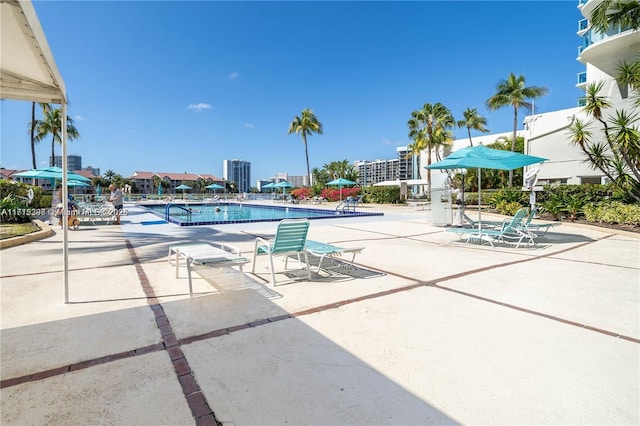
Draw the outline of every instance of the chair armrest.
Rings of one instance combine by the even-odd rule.
[[[258,253],[260,247],[265,247],[265,253],[269,253],[271,250],[272,240],[266,240],[260,237],[257,237],[255,241],[254,254],[254,255]]]

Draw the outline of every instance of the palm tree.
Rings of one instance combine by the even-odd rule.
[[[584,111],[594,120],[586,123],[577,118],[569,129],[572,135],[571,142],[581,148],[591,166],[600,170],[620,189],[624,191],[636,201],[640,203],[640,133],[637,128],[640,121],[640,115],[634,112],[629,114],[624,110],[617,110],[613,113],[606,114],[608,109],[613,106],[606,96],[599,95],[605,84],[601,81],[588,84],[586,88],[583,100],[585,104]],[[594,136],[589,127],[593,122],[598,122],[604,135],[602,140],[591,141]],[[628,81],[629,85],[634,85],[633,81]],[[609,116],[605,121],[605,114]]]
[[[640,3],[636,0],[603,0],[593,11],[590,17],[591,28],[598,32],[603,33],[611,26],[629,27],[636,30],[640,28]]]
[[[618,75],[616,79],[619,85],[627,86],[636,92],[635,95],[635,99],[634,103],[636,107],[640,107],[640,60],[632,62],[623,61],[618,66]]]
[[[113,180],[116,175],[116,174],[113,170],[109,169],[103,175],[105,179],[109,181],[109,183],[112,183]]]
[[[33,169],[37,168],[36,154],[35,149],[36,143],[40,141],[36,139],[36,130],[38,123],[35,117],[35,110],[36,102],[32,102],[31,115],[31,120],[29,124],[30,141],[32,158],[32,163]],[[38,103],[42,110],[45,116],[52,107],[47,103]]]
[[[296,134],[300,133],[305,147],[306,164],[307,170],[307,175],[309,178],[309,185],[313,184],[311,181],[312,177],[310,171],[308,151],[307,140],[307,135],[315,133],[319,135],[323,134],[323,126],[311,109],[304,109],[300,116],[295,116],[288,129],[288,134],[296,133]]]
[[[431,104],[425,103],[422,109],[413,112],[407,124],[409,128],[409,138],[415,141],[409,145],[409,155],[418,154],[423,150],[427,150],[427,165],[431,165],[432,150],[436,149],[436,157],[440,158],[439,148],[450,144],[453,139],[453,135],[449,129],[455,125],[455,121],[450,110],[440,103]],[[431,174],[429,169],[427,175],[427,183],[428,191],[431,192]]]
[[[50,135],[52,135],[51,156],[50,164],[51,166],[55,165],[55,142],[62,143],[62,125],[61,108],[52,109],[50,108],[43,109],[44,118],[37,121],[35,141],[38,142]],[[73,120],[67,116],[67,140],[73,140],[79,137],[79,132],[73,124]]]
[[[491,110],[496,110],[505,106],[512,105],[514,113],[512,143],[511,152],[515,151],[515,144],[517,135],[518,113],[518,109],[524,107],[535,113],[532,103],[528,102],[527,99],[533,99],[541,97],[547,94],[548,89],[544,87],[533,86],[525,87],[525,77],[522,75],[517,76],[511,72],[506,80],[501,81],[497,86],[496,94],[489,98],[486,102],[487,107]],[[509,171],[509,186],[512,186],[513,180],[513,171]]]
[[[483,133],[487,133],[490,131],[485,127],[487,123],[487,119],[477,113],[477,108],[468,108],[463,112],[464,120],[460,120],[456,123],[459,128],[466,127],[468,131],[470,146],[473,146],[473,144],[470,132],[472,129]]]

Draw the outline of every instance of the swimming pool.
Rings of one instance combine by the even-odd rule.
[[[316,209],[301,207],[269,206],[243,203],[220,203],[218,204],[173,204],[149,206],[143,206],[148,210],[169,222],[182,226],[189,226],[222,224],[279,221],[283,219],[292,218],[327,219],[368,216],[382,216],[384,213],[364,212],[346,212],[324,209]]]

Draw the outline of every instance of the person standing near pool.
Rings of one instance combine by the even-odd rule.
[[[113,224],[120,225],[120,215],[123,208],[123,195],[122,191],[113,184],[109,184],[109,189],[111,192],[109,201],[113,203],[116,220]]]

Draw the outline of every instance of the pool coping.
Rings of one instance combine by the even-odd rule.
[[[384,216],[384,213],[380,212],[343,211],[324,209],[316,209],[307,207],[289,206],[266,206],[262,204],[226,202],[212,204],[200,203],[196,204],[186,203],[185,204],[173,203],[170,205],[181,206],[223,205],[228,206],[242,206],[262,209],[279,210],[284,210],[295,209],[299,211],[305,211],[323,214],[320,216],[312,217],[308,217],[309,220],[326,219],[341,219],[355,217]],[[157,205],[146,205],[140,204],[138,206],[170,223],[180,226],[224,225],[229,224],[253,223],[262,222],[279,222],[285,218],[271,218],[231,220],[207,221],[181,222],[161,214],[151,209]]]

